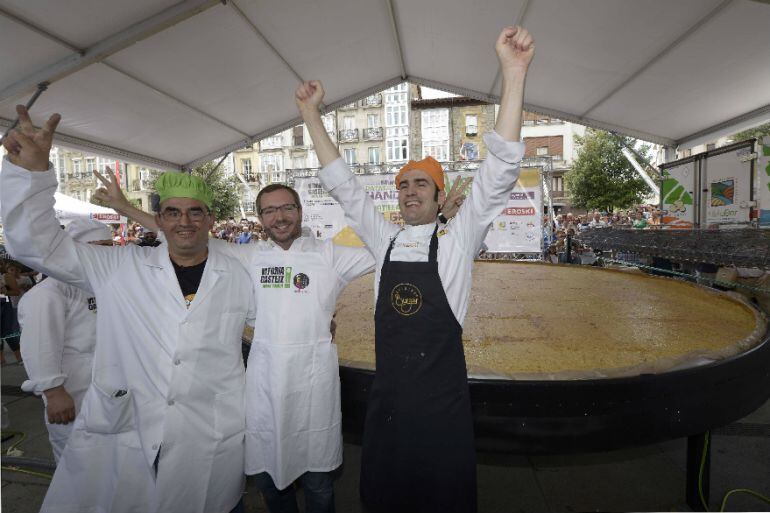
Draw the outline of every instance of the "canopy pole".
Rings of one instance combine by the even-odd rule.
[[[213,169],[205,176],[204,181],[206,181],[207,182],[210,177],[216,172],[224,161],[230,154],[231,153],[226,153],[226,154],[222,156],[222,157]],[[192,169],[187,169],[188,174],[191,173]]]
[[[27,111],[32,107],[43,92],[47,90],[49,83],[47,82],[43,82],[37,85],[37,89],[26,104]],[[19,120],[18,114],[15,119],[11,125],[6,132],[6,134],[10,132],[18,126]],[[0,140],[0,145],[5,137],[4,135]]]

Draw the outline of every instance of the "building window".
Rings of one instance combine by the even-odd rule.
[[[86,172],[90,175],[96,168],[96,159],[94,158],[87,158],[86,161]]]
[[[423,158],[431,156],[440,161],[449,161],[449,113],[448,109],[428,109],[421,112],[422,128],[422,154]]]
[[[304,134],[303,125],[298,125],[293,128],[293,146],[304,146]]]
[[[283,182],[283,173],[279,172],[273,172],[271,176],[272,180],[272,183],[281,182]]]
[[[319,167],[319,164],[316,152],[313,150],[309,150],[308,152],[307,159],[307,163],[308,167],[312,168],[316,168]]]
[[[334,133],[335,132],[334,119],[333,114],[328,114],[324,116],[323,115],[322,120],[326,131],[330,133]]]
[[[241,159],[242,168],[242,172],[245,176],[246,175],[250,174],[252,170],[252,164],[251,159]]]
[[[557,192],[561,192],[564,190],[563,187],[563,177],[559,176],[557,176],[552,178],[552,191]]]
[[[376,165],[376,164],[380,164],[380,147],[368,147],[368,163]]]
[[[407,125],[407,105],[393,105],[386,107],[386,126],[400,126]]]
[[[349,149],[344,149],[344,158],[345,162],[349,165],[355,165],[357,162],[356,155],[356,151],[353,147]]]
[[[466,115],[465,118],[466,131],[466,135],[472,136],[478,134],[478,116],[474,114],[475,115]]]
[[[391,139],[386,142],[387,147],[387,156],[389,161],[403,161],[408,160],[408,138],[404,137],[405,138]]]
[[[281,134],[279,134],[263,139],[260,143],[260,147],[263,149],[272,149],[281,148],[282,142]]]
[[[379,127],[379,115],[377,114],[368,114],[367,117],[367,127],[370,128],[375,128]]]
[[[478,144],[469,142],[465,142],[467,143],[463,143],[460,152],[460,160],[478,160],[479,156],[478,149]]]
[[[261,155],[261,172],[274,172],[283,170],[283,164],[282,159],[283,155],[280,153],[267,153]]]
[[[536,148],[536,155],[539,156],[547,156],[548,154],[548,146],[542,146]]]
[[[301,169],[305,168],[305,157],[303,156],[295,156],[297,157],[293,157],[292,161],[293,169]]]
[[[343,119],[343,129],[346,130],[354,130],[355,128],[355,117],[353,116],[345,116]]]
[[[80,159],[73,159],[72,162],[72,169],[73,175],[78,176],[81,174],[82,170],[82,160]]]

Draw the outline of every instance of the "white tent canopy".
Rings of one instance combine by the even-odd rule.
[[[41,82],[50,84],[31,112],[38,121],[57,111],[63,114],[58,143],[163,168],[189,168],[298,123],[292,92],[300,79],[322,79],[327,92],[327,108],[333,108],[405,80],[495,102],[500,80],[492,45],[503,24],[523,24],[534,34],[537,48],[524,99],[530,110],[671,146],[690,146],[770,118],[770,5],[766,0],[541,0],[265,0],[71,0],[0,0],[0,127],[8,127],[15,117],[14,104],[26,102]]]
[[[73,198],[57,192],[55,194],[55,203],[54,207],[56,215],[60,222],[65,224],[76,218],[85,217],[99,221],[106,224],[127,223],[126,217],[120,215],[114,210],[96,205]]]

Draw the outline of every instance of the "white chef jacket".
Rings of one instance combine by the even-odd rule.
[[[57,182],[53,171],[29,173],[4,160],[0,181],[0,211],[5,225],[6,247],[15,258],[59,280],[94,293],[99,306],[92,382],[40,511],[62,513],[183,511],[187,513],[229,512],[239,501],[243,483],[243,448],[245,428],[244,385],[241,339],[244,322],[255,318],[253,292],[248,274],[234,259],[211,251],[196,295],[188,309],[166,247],[102,247],[74,241],[58,226],[53,207]],[[152,467],[158,457],[158,475]]]
[[[91,381],[91,371],[96,338],[96,302],[94,297],[75,287],[66,284],[52,278],[48,278],[35,286],[23,296],[19,303],[18,312],[19,322],[22,328],[21,341],[21,352],[29,379],[22,383],[21,389],[42,396],[45,404],[44,391],[62,385],[72,398],[75,404],[76,413],[80,413],[82,401]],[[66,424],[50,424],[44,408],[44,419],[57,463],[72,430],[73,422]]]
[[[483,136],[488,149],[488,156],[474,175],[470,193],[455,217],[439,232],[437,257],[439,275],[450,306],[458,322],[462,324],[467,311],[471,285],[471,275],[474,258],[490,224],[503,211],[520,171],[519,166],[525,147],[522,142],[507,142],[494,131]],[[346,220],[372,252],[376,260],[375,293],[375,305],[379,289],[380,273],[387,249],[393,236],[397,236],[391,255],[391,261],[428,262],[430,239],[436,224],[400,227],[385,220],[341,157],[322,169],[319,176],[324,186],[341,205],[346,214]]]

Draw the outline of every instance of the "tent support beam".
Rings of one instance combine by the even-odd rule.
[[[171,100],[179,105],[200,115],[203,117],[239,134],[244,137],[248,137],[248,134],[220,119],[190,104],[167,92],[141,79],[106,61],[101,63],[116,72],[153,91]]]
[[[181,170],[182,168],[179,164],[171,162],[123,149],[91,141],[77,137],[67,135],[57,131],[54,135],[54,142],[70,148],[86,151],[91,151],[99,155],[108,156],[135,163],[144,164],[158,169]],[[12,120],[0,117],[0,128],[7,129],[13,124]]]
[[[524,0],[524,1],[515,20],[514,25],[520,26],[524,26],[527,13],[529,8],[531,4],[535,0]],[[489,91],[489,95],[492,96],[498,89],[499,82],[501,78],[501,70],[498,64],[496,73]]]
[[[393,4],[393,0],[384,0],[388,11],[391,29],[398,56],[398,59],[400,67],[402,81],[406,80],[407,76],[404,57],[402,48],[400,35],[396,18],[395,11]]]
[[[676,143],[673,139],[662,137],[658,135],[631,129],[586,117],[579,116],[554,109],[546,108],[526,103],[523,106],[524,110],[550,116],[563,120],[609,131],[616,132],[638,139],[670,147]],[[407,79],[413,83],[461,95],[490,103],[500,103],[500,98],[496,95],[491,95],[468,89],[454,86],[419,77],[411,76]]]
[[[301,83],[305,81],[303,78],[287,60],[267,38],[262,33],[243,11],[239,7],[234,0],[230,0],[228,3],[239,17],[242,18],[255,34],[284,64],[287,68],[297,79]]]
[[[732,0],[724,0],[704,16],[697,21],[665,48],[646,62],[614,88],[582,113],[581,117],[586,116],[592,112],[611,98],[660,60],[679,46],[686,40],[705,25],[734,1]]]
[[[214,122],[248,138],[248,134],[205,112],[156,87],[130,74],[105,60],[101,62],[106,66],[119,73],[177,103],[182,106],[199,114]],[[82,49],[54,34],[48,32],[29,21],[22,18],[5,10],[0,7],[0,15],[4,16],[34,32],[39,34],[55,43],[60,45],[81,56],[85,55],[86,50]]]
[[[745,124],[761,124],[770,120],[770,104],[764,106],[718,124],[694,133],[675,141],[675,146],[680,146],[689,147],[699,144],[698,140],[704,140],[710,137],[717,138],[721,136],[716,133],[732,129],[737,131],[743,128],[736,129],[734,127]]]
[[[2,7],[0,7],[0,15],[9,19],[14,22],[43,37],[55,43],[65,47],[72,51],[77,53],[81,56],[85,54],[85,50],[78,48],[74,45],[47,31],[35,24],[15,14],[10,12]]]
[[[185,0],[127,28],[99,42],[87,49],[82,54],[76,53],[34,73],[0,91],[0,103],[27,93],[33,90],[39,84],[45,82],[52,83],[62,79],[90,65],[101,61],[127,47],[151,36],[219,4],[220,0]]]
[[[229,145],[225,147],[201,156],[190,162],[183,165],[182,170],[188,170],[220,157],[224,154],[232,152],[254,143],[262,139],[276,134],[286,129],[302,124],[303,122],[302,117],[297,117],[282,124],[256,134],[245,141],[240,141]],[[333,111],[342,106],[358,100],[403,82],[404,80],[399,76],[380,83],[356,94],[341,99],[329,105],[324,106],[320,109],[323,114]]]

